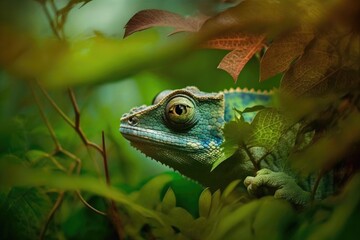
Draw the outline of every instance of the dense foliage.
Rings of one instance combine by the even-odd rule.
[[[0,31],[1,150],[0,155],[0,239],[241,239],[355,239],[359,236],[360,206],[359,144],[360,140],[360,31],[358,23],[360,19],[360,3],[355,0],[299,0],[195,1],[185,4],[178,0],[173,9],[160,10],[160,0],[149,10],[128,6],[132,13],[124,19],[127,23],[117,27],[119,32],[108,34],[96,29],[85,36],[72,36],[67,28],[75,16],[95,5],[97,1],[85,0],[27,0],[22,7],[5,0],[1,8]],[[269,153],[281,143],[280,139],[294,123],[305,123],[289,160],[294,168],[304,175],[317,172],[319,181],[326,174],[333,174],[336,191],[332,196],[304,207],[294,206],[285,201],[268,196],[257,199],[237,190],[242,181],[234,181],[223,191],[210,191],[137,153],[118,133],[119,116],[134,106],[149,102],[161,90],[195,85],[204,91],[219,91],[233,86],[238,86],[268,90],[276,87],[273,100],[277,110],[259,106],[239,112],[239,118],[227,124],[224,129],[225,142],[223,146],[226,155],[214,164],[214,169],[240,148],[263,146]],[[51,32],[35,33],[27,28],[25,14],[33,11],[44,17],[38,24],[46,23]],[[251,124],[245,122],[241,114],[254,111],[259,112]],[[308,147],[303,147],[304,136],[310,133],[315,135]],[[160,26],[169,27],[173,30],[147,29]],[[6,19],[15,12],[18,19]],[[119,35],[125,26],[125,38]],[[193,15],[184,18],[191,8]],[[182,13],[174,13],[178,7]]]

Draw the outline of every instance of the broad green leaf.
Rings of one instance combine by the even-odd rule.
[[[202,193],[199,198],[199,216],[202,217],[206,218],[209,216],[211,204],[212,204],[212,198],[210,190],[207,187]]]
[[[28,186],[32,187],[39,186],[47,186],[47,187],[73,191],[76,190],[81,190],[93,193],[116,201],[120,204],[137,212],[141,215],[155,220],[160,223],[164,223],[155,212],[133,202],[129,197],[125,195],[117,189],[108,186],[103,182],[98,180],[97,178],[84,176],[71,176],[63,174],[51,172],[47,172],[36,169],[29,169],[22,166],[9,163],[8,159],[0,159],[0,185],[3,189],[4,187],[23,186]]]
[[[1,54],[0,55],[0,65],[13,74],[26,79],[37,79],[45,85],[52,87],[67,87],[72,85],[87,84],[114,81],[129,76],[149,67],[161,65],[167,62],[167,59],[181,56],[187,52],[194,43],[192,40],[177,39],[176,43],[170,41],[166,43],[160,42],[158,38],[154,33],[149,31],[124,39],[113,39],[96,36],[92,38],[65,43],[60,41],[47,39],[39,40],[32,37],[17,32],[12,29],[2,27],[0,30],[0,35],[5,37],[0,39]],[[14,46],[11,48],[5,48],[10,44]]]
[[[265,109],[259,112],[258,112],[254,119],[252,123],[253,131],[247,143],[247,146],[258,147],[265,147],[270,152],[277,143],[278,143],[279,139],[282,135],[289,125],[288,121],[285,116],[274,109]]]
[[[0,235],[2,239],[36,239],[39,237],[41,228],[42,228],[51,209],[52,205],[49,197],[45,194],[43,190],[36,188],[20,188],[14,187],[8,194],[4,202],[0,207]]]
[[[280,239],[286,239],[289,231],[293,225],[296,221],[296,213],[289,202],[282,200],[275,199],[271,197],[267,197],[262,199],[259,208],[254,217],[255,218],[253,224],[254,234],[256,239],[271,239],[275,240]]]

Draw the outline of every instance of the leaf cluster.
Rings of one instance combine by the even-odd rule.
[[[291,126],[291,120],[274,108],[266,108],[260,105],[251,108],[247,108],[241,111],[235,109],[233,110],[240,114],[235,120],[225,124],[223,132],[225,140],[222,146],[224,155],[213,164],[213,169],[236,153],[237,151],[242,150],[247,154],[253,165],[256,170],[260,170],[260,163],[267,155],[271,153],[278,144],[282,136],[288,131]],[[251,150],[255,147],[264,149],[262,156],[257,156],[256,158],[252,155]],[[245,121],[243,114],[248,113],[254,113],[258,112],[251,123]]]

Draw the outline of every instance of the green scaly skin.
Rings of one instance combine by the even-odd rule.
[[[205,186],[214,190],[226,187],[232,180],[241,179],[249,193],[255,196],[260,196],[266,194],[272,194],[277,198],[286,199],[296,204],[304,205],[309,202],[311,187],[314,181],[314,176],[306,179],[301,179],[285,164],[288,156],[295,143],[296,135],[299,127],[295,126],[279,140],[278,147],[261,162],[259,172],[255,168],[249,158],[249,154],[240,150],[234,155],[222,163],[211,172],[213,163],[223,155],[221,145],[224,141],[222,129],[225,123],[234,119],[235,115],[234,107],[239,110],[256,105],[270,105],[271,96],[267,93],[256,92],[238,89],[216,93],[207,93],[199,91],[195,86],[172,91],[166,90],[157,95],[152,105],[133,108],[130,112],[123,115],[121,119],[120,131],[123,136],[130,141],[132,146],[138,149],[146,155],[168,166]],[[258,148],[253,148],[250,153],[255,157],[263,155],[264,149]],[[255,113],[249,113],[244,116],[249,123],[254,117]],[[317,197],[321,198],[325,193],[318,191]]]

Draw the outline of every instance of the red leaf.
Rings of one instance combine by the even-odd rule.
[[[292,61],[303,54],[305,48],[308,44],[314,37],[314,32],[310,29],[297,29],[290,32],[274,41],[267,50],[261,60],[260,69],[260,81],[263,81],[279,73],[287,70],[292,62]]]
[[[241,34],[239,32],[238,36],[244,36],[235,40],[232,38],[226,38],[226,37],[213,40],[209,40],[212,42],[212,48],[225,49],[233,50],[224,57],[218,66],[219,69],[222,69],[229,73],[233,78],[236,83],[238,76],[243,68],[246,64],[253,56],[256,52],[260,50],[263,44],[264,36],[252,36]]]
[[[162,10],[150,9],[149,10],[145,10],[137,12],[128,22],[125,26],[125,32],[124,37],[127,37],[135,32],[147,29],[153,27],[157,26],[172,27],[176,29],[170,34],[181,32],[197,32],[208,17],[203,16],[195,17],[190,17],[186,18],[175,13],[170,12]]]
[[[248,47],[258,43],[260,39],[263,40],[263,36],[249,34],[241,33],[230,33],[232,34],[228,34],[222,35],[210,40],[203,44],[204,47],[209,48],[216,49],[231,50],[248,48]]]

